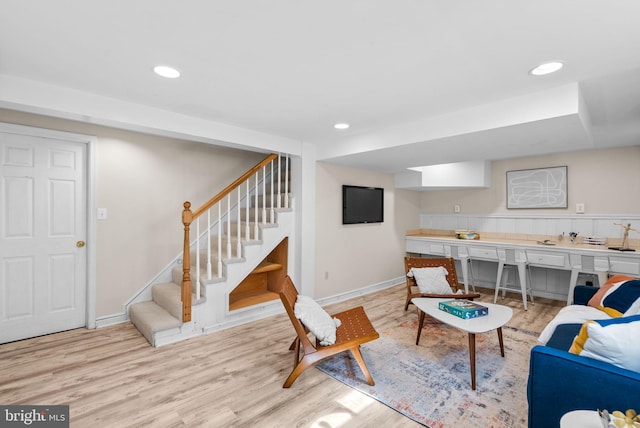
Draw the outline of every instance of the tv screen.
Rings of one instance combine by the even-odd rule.
[[[342,186],[343,194],[343,224],[372,223],[378,223],[383,222],[384,216],[383,201],[384,197],[384,189],[380,188],[344,185]]]

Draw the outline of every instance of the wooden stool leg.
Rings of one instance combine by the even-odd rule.
[[[472,390],[476,390],[476,367],[475,336],[477,336],[473,333],[469,333],[469,346],[470,358],[471,378]]]
[[[420,344],[419,343],[421,333],[423,326],[425,315],[425,313],[419,309],[418,308],[419,317],[418,328],[416,340],[416,345]]]

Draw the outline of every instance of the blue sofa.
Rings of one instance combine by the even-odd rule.
[[[603,409],[612,410],[640,409],[640,372],[627,370],[606,362],[569,353],[568,351],[574,338],[579,332],[581,324],[565,324],[557,327],[553,335],[546,345],[533,347],[530,354],[530,366],[527,393],[529,406],[528,413],[528,428],[544,428],[559,427],[560,419],[565,413],[575,410]],[[577,286],[574,292],[574,304],[586,305],[592,295],[597,291],[597,287]],[[640,340],[638,337],[629,340]]]

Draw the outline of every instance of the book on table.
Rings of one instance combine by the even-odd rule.
[[[474,318],[488,315],[488,307],[481,305],[469,300],[463,299],[457,299],[455,300],[445,301],[439,302],[438,307],[439,309],[461,318],[466,319]]]

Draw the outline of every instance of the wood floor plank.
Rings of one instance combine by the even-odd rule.
[[[241,326],[153,349],[129,322],[96,330],[81,329],[0,345],[0,404],[70,404],[71,427],[288,427],[414,427],[419,425],[380,403],[352,389],[315,369],[306,370],[289,389],[283,389],[282,384],[292,369],[293,357],[288,349],[295,332],[286,316],[282,314]],[[404,284],[332,305],[326,308],[332,314],[361,304],[379,332],[403,322],[414,322],[418,319],[414,307],[403,310],[405,293]],[[562,306],[562,302],[539,299],[524,312],[519,295],[510,294],[498,303],[512,307],[514,315],[508,326],[539,332]],[[478,290],[483,294],[479,301],[493,301],[493,290]]]

